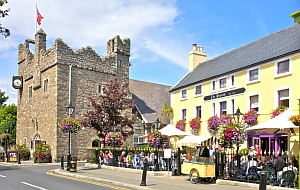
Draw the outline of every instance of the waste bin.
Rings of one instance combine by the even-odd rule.
[[[72,157],[70,163],[70,172],[76,172],[77,170],[77,157]]]

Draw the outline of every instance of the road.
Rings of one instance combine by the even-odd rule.
[[[116,187],[116,186],[85,180],[68,177],[60,176],[55,175],[57,174],[51,174],[51,170],[59,168],[60,167],[56,165],[48,166],[26,166],[22,167],[16,166],[6,166],[0,165],[0,189],[3,190],[21,189],[26,190],[32,190],[36,189],[41,190],[81,190],[83,189],[88,190],[93,189],[108,190],[114,189],[125,190],[125,188]]]

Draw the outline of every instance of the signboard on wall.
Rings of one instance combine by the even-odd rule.
[[[244,88],[240,88],[236,89],[223,92],[219,93],[206,96],[204,96],[204,101],[206,101],[215,99],[224,97],[231,96],[239,94],[244,93],[246,89],[243,87]]]

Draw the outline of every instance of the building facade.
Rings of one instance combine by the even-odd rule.
[[[107,56],[101,57],[90,46],[74,51],[58,37],[55,41],[55,44],[50,48],[46,50],[46,33],[41,29],[36,33],[34,41],[27,39],[24,43],[19,45],[18,50],[18,76],[22,78],[23,85],[18,91],[17,134],[17,144],[22,143],[31,148],[31,152],[33,152],[37,143],[42,142],[51,146],[52,161],[59,161],[62,155],[67,155],[68,149],[68,134],[62,132],[58,126],[62,118],[69,116],[66,109],[70,102],[76,107],[72,117],[81,120],[88,109],[92,108],[88,97],[98,97],[107,83],[114,78],[118,78],[121,83],[129,83],[129,75],[130,39],[121,40],[119,36],[114,37],[107,42]],[[96,133],[93,129],[84,128],[77,135],[71,134],[71,154],[76,155],[79,160],[84,160],[88,159],[88,151],[94,145],[101,142]],[[35,53],[30,52],[30,44],[34,45]]]
[[[239,107],[243,114],[250,109],[256,109],[258,112],[258,122],[263,122],[270,119],[270,112],[279,106],[284,105],[289,108],[298,113],[298,100],[300,97],[300,85],[299,81],[300,67],[300,25],[295,25],[288,28],[221,55],[210,60],[206,60],[206,54],[201,47],[194,44],[192,50],[189,55],[189,71],[171,90],[171,105],[174,110],[174,122],[183,119],[187,120],[187,132],[189,129],[188,121],[200,115],[202,123],[198,135],[208,135],[215,136],[215,134],[210,134],[207,128],[207,121],[210,117],[215,115],[234,114]],[[247,143],[242,146],[249,147],[255,144],[259,144],[264,154],[277,154],[281,152],[287,151],[287,134],[279,132],[275,134],[257,133],[248,133]],[[291,154],[298,155],[299,145],[299,132],[290,139]]]

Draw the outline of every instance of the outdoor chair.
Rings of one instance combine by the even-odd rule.
[[[250,167],[249,167],[247,175],[247,179],[248,181],[253,180],[254,181],[258,180],[257,169],[257,167],[256,166],[252,166]]]
[[[282,173],[281,183],[280,186],[284,185],[286,187],[291,187],[291,186],[295,187],[295,173],[291,170],[289,170]]]
[[[274,184],[274,182],[276,179],[275,173],[275,169],[270,165],[266,165],[262,170],[262,171],[266,171],[267,173],[267,184],[270,185]]]

